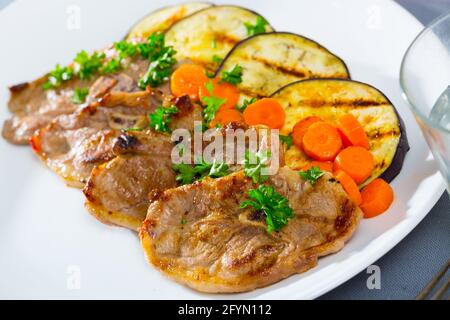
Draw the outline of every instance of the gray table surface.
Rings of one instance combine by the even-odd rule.
[[[367,289],[367,280],[370,275],[365,270],[345,283],[319,298],[322,299],[413,299],[418,293],[433,277],[445,262],[450,259],[450,200],[446,192],[423,221],[403,240],[388,253],[375,263],[380,269],[381,279],[381,289]],[[441,14],[450,10],[450,0],[395,0],[414,15],[425,25]],[[9,4],[12,0],[0,0],[0,9]]]

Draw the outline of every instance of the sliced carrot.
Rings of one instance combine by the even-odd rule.
[[[244,121],[243,116],[239,111],[231,109],[227,109],[229,110],[225,110],[217,112],[214,118],[210,123],[210,128],[214,128],[218,124],[220,124],[224,126],[232,122],[243,123]]]
[[[362,209],[365,218],[371,218],[383,213],[389,208],[393,201],[394,197],[394,193],[390,185],[382,179],[377,178],[364,187],[361,192],[362,200],[360,207]]]
[[[42,148],[41,149],[41,144],[40,131],[34,134],[34,135],[30,137],[29,142],[33,151],[38,154],[40,153]]]
[[[302,143],[304,152],[310,157],[316,160],[322,161],[326,161],[333,160],[341,149],[342,147],[342,143],[341,138],[337,129],[333,126],[325,122],[317,122],[310,125],[302,139]]]
[[[361,204],[362,200],[361,194],[357,185],[353,179],[347,174],[343,171],[342,170],[338,170],[335,174],[336,179],[338,180],[352,201],[358,206]]]
[[[220,106],[219,111],[229,109],[234,109],[239,99],[240,93],[237,87],[225,82],[220,83],[218,79],[215,78],[208,81],[212,81],[213,87],[212,94],[216,97],[227,100]],[[203,97],[207,97],[211,95],[205,86],[206,85],[202,85],[199,89],[199,95],[200,99]]]
[[[293,142],[297,147],[302,149],[303,148],[302,144],[302,140],[304,135],[306,131],[313,123],[318,122],[322,120],[320,117],[316,116],[309,116],[297,122],[293,128],[292,134]]]
[[[333,162],[329,161],[312,161],[310,162],[302,168],[302,171],[305,171],[312,168],[313,167],[318,167],[323,171],[333,172]]]
[[[344,146],[359,146],[369,150],[370,143],[369,145],[369,140],[364,130],[364,129],[358,121],[353,115],[349,113],[339,118],[337,122],[337,128],[341,134]]]
[[[208,77],[206,76],[205,69],[201,66],[193,64],[183,64],[176,69],[173,73],[171,77],[171,91],[174,96],[178,97],[186,95],[189,95],[192,100],[198,100],[199,88],[203,87],[208,80]]]
[[[249,125],[259,125],[257,124],[265,125],[273,129],[280,129],[284,124],[285,118],[285,114],[284,110],[280,104],[276,99],[270,98],[263,98],[249,105],[245,110],[243,114],[245,122]]]
[[[353,178],[357,184],[364,182],[371,174],[375,166],[373,155],[369,151],[362,147],[356,146],[352,146],[346,148],[339,153],[336,157],[334,164],[334,171],[341,170],[345,172]]]

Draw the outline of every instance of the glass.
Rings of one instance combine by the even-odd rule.
[[[450,12],[435,20],[418,35],[405,54],[402,62],[400,74],[400,82],[403,92],[403,96],[408,102],[438,164],[447,185],[447,190],[450,194],[450,67]]]

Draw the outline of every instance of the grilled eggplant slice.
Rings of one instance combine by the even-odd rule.
[[[263,97],[268,96],[280,88],[295,81],[311,78],[350,78],[348,70],[344,62],[338,57],[316,42],[296,34],[281,32],[260,34],[244,40],[235,46],[222,63],[218,73],[231,70],[234,66],[239,65],[243,68],[242,82],[237,85],[244,97]]]
[[[295,82],[286,86],[271,95],[280,102],[286,113],[286,121],[280,133],[286,135],[291,133],[294,126],[298,121],[308,116],[315,115],[327,121],[334,121],[340,116],[347,113],[353,114],[363,126],[370,141],[370,150],[374,157],[376,166],[371,176],[363,183],[361,187],[379,176],[390,182],[400,171],[405,157],[409,147],[403,122],[388,98],[378,90],[367,84],[350,80],[334,79],[314,79]],[[285,158],[286,165],[297,170],[305,166],[310,160],[298,147],[292,146],[286,151]]]
[[[178,59],[188,59],[203,66],[214,72],[218,65],[213,61],[213,57],[224,58],[236,43],[248,37],[246,24],[256,25],[257,20],[265,19],[250,10],[235,6],[215,6],[197,12],[173,25],[166,33],[166,43],[173,46],[178,53]],[[272,31],[271,26],[265,25],[266,32]]]
[[[212,4],[204,2],[193,2],[189,3],[166,7],[152,12],[143,18],[133,26],[125,38],[127,40],[136,39],[145,39],[153,33],[159,31],[164,31],[170,28],[173,24],[187,16],[188,16],[198,11],[212,6]]]

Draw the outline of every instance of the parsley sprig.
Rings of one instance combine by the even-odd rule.
[[[214,87],[212,81],[208,81],[205,86],[208,92],[209,92],[209,96],[205,96],[201,98],[202,103],[205,105],[203,109],[203,116],[205,124],[208,125],[214,118],[216,113],[220,107],[221,106],[226,102],[226,99],[219,98],[213,95],[213,91]]]
[[[266,31],[266,27],[268,24],[268,23],[263,17],[259,16],[258,16],[254,25],[250,23],[244,23],[245,27],[246,27],[247,33],[248,36],[252,36],[258,34],[265,33]]]
[[[72,67],[62,67],[58,64],[57,64],[54,70],[49,73],[47,80],[43,85],[44,90],[46,90],[56,88],[60,86],[64,82],[72,79],[74,75],[74,71]]]
[[[148,115],[149,119],[149,127],[155,130],[155,131],[169,133],[171,132],[169,125],[171,122],[171,116],[179,112],[178,108],[177,107],[172,105],[173,106],[167,107],[163,107],[161,106],[156,108],[155,112]]]
[[[85,102],[86,98],[89,93],[89,89],[87,88],[75,88],[73,94],[71,101],[76,104],[81,104]]]
[[[255,98],[251,98],[249,99],[244,99],[241,105],[237,105],[236,104],[235,109],[241,112],[245,111],[246,108],[251,104],[257,101],[259,99]]]
[[[289,219],[294,217],[293,211],[290,207],[287,199],[277,192],[276,192],[274,188],[275,187],[261,184],[255,189],[248,190],[248,195],[251,200],[246,200],[241,203],[240,208],[253,207],[255,210],[264,212],[266,216],[266,222],[269,233],[279,230],[287,224]]]
[[[319,168],[321,167],[313,167],[309,169],[308,170],[299,172],[300,177],[304,180],[309,181],[311,184],[315,184],[319,178],[323,176],[326,173]]]
[[[293,139],[291,135],[279,135],[279,137],[280,141],[286,144],[288,149],[293,145]]]
[[[103,64],[103,62],[106,56],[102,53],[95,52],[90,55],[84,50],[77,54],[74,60],[75,64],[75,74],[82,80],[89,80],[93,75],[99,71]]]
[[[232,84],[232,85],[236,85],[242,82],[242,79],[243,69],[240,65],[236,65],[229,71],[222,71],[221,76],[220,83],[226,82]]]
[[[175,179],[182,185],[191,183],[197,180],[201,180],[208,176],[212,178],[217,178],[225,176],[229,174],[229,166],[225,163],[214,160],[211,164],[202,159],[200,163],[193,165],[186,164],[182,163],[173,165],[173,170],[178,173]]]
[[[271,152],[268,150],[260,151],[253,153],[248,150],[246,150],[244,159],[243,163],[244,169],[244,174],[252,179],[253,183],[257,183],[264,182],[268,180],[268,176],[262,173],[262,169],[266,168],[268,162],[271,156]]]

